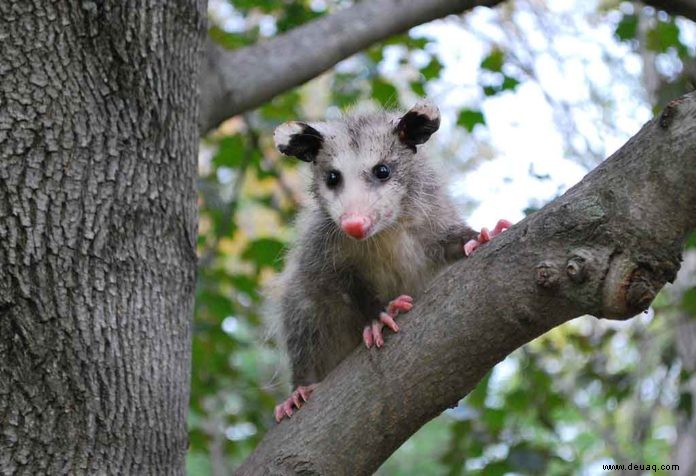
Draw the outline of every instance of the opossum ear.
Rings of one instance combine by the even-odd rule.
[[[438,130],[440,123],[440,113],[438,107],[434,104],[428,101],[419,101],[416,105],[409,110],[405,115],[400,118],[395,131],[398,135],[400,141],[410,147],[415,151],[415,146],[426,142],[432,134]]]
[[[323,136],[314,128],[307,124],[302,122],[291,121],[282,124],[275,129],[274,135],[274,139],[277,149],[284,155],[297,157],[299,159],[308,162],[312,162],[315,160],[323,142]]]

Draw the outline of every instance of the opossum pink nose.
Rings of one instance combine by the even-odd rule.
[[[350,236],[357,239],[362,239],[367,236],[371,223],[370,219],[364,216],[356,214],[347,214],[342,217],[341,222],[341,227],[344,232]]]

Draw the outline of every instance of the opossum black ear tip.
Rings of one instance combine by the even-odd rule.
[[[323,137],[320,132],[306,123],[294,121],[290,121],[282,124],[277,127],[274,132],[274,139],[277,149],[284,155],[297,157],[299,159],[308,162],[314,162],[323,142]]]
[[[417,145],[424,143],[429,139],[432,134],[438,130],[440,123],[440,112],[437,106],[433,103],[426,100],[422,100],[412,107],[405,115],[400,118],[395,131],[398,135],[401,142],[413,148]]]

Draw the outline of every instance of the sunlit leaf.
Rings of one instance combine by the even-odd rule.
[[[503,476],[513,470],[507,461],[496,461],[486,465],[481,473],[487,476]]]
[[[247,247],[242,254],[242,258],[254,262],[259,268],[264,267],[271,267],[277,270],[282,269],[282,253],[284,246],[283,242],[272,238],[261,238],[251,242]]]
[[[501,90],[512,90],[516,88],[520,83],[517,79],[507,75],[505,75],[503,82],[501,86]]]
[[[648,31],[646,36],[647,46],[650,50],[657,52],[666,52],[669,48],[673,47],[678,49],[680,45],[679,38],[679,28],[673,20],[668,22],[658,21],[654,28]]]
[[[433,57],[429,63],[424,67],[420,71],[424,78],[428,81],[438,78],[443,67],[439,60],[437,58]]]
[[[682,301],[682,308],[687,312],[688,312],[696,317],[696,286],[686,291],[683,296]]]
[[[472,132],[477,124],[484,125],[486,124],[484,115],[481,111],[469,109],[464,109],[459,112],[457,120],[457,125],[464,127],[468,132]]]
[[[243,139],[241,135],[225,136],[219,143],[217,152],[212,161],[215,166],[224,166],[232,168],[236,168],[241,165],[245,151],[245,147]]]
[[[636,37],[638,25],[638,19],[637,15],[631,14],[625,14],[617,25],[615,30],[615,34],[620,40],[625,41],[635,39]]]
[[[686,248],[696,248],[696,232],[693,232],[688,238],[686,244]]]
[[[505,57],[504,52],[499,49],[494,49],[491,53],[483,59],[480,65],[482,69],[483,69],[495,72],[501,72],[504,63]]]
[[[425,87],[423,82],[421,81],[414,81],[410,83],[409,83],[411,90],[416,94],[421,97],[425,97],[426,95]]]
[[[372,80],[372,89],[373,97],[380,105],[386,109],[390,109],[399,104],[398,97],[398,91],[392,84],[379,77]]]

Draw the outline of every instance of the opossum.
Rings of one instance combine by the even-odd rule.
[[[383,327],[398,333],[397,314],[410,311],[416,299],[436,273],[449,263],[471,253],[480,245],[510,226],[506,220],[500,220],[493,230],[477,232],[465,224],[446,191],[446,182],[437,169],[418,149],[440,126],[440,112],[434,104],[423,100],[403,115],[387,112],[347,115],[337,120],[313,123],[287,122],[277,127],[273,136],[279,152],[312,164],[311,201],[299,214],[297,224],[299,238],[288,254],[285,268],[280,277],[281,294],[279,304],[283,335],[291,363],[294,392],[274,410],[277,421],[290,416],[306,402],[320,381],[362,342],[369,349],[384,346]]]

